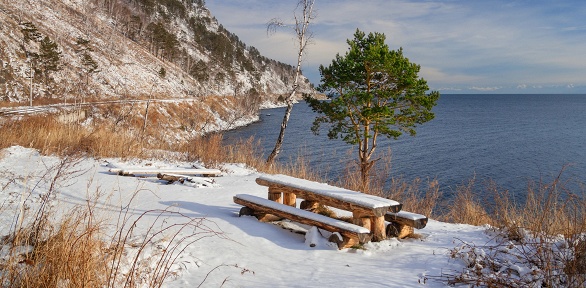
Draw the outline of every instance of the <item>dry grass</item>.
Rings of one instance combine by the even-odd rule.
[[[153,156],[149,153],[154,150],[176,151],[195,135],[201,135],[202,131],[208,129],[214,125],[215,117],[207,105],[213,106],[220,112],[215,112],[227,123],[232,123],[247,115],[230,113],[237,103],[225,97],[210,96],[203,97],[202,101],[187,102],[183,104],[151,102],[147,111],[145,103],[110,104],[96,106],[86,111],[92,119],[89,125],[81,125],[77,122],[65,123],[58,121],[56,116],[51,114],[43,115],[24,116],[20,119],[4,119],[0,124],[0,149],[15,145],[39,149],[44,154],[54,154],[61,155],[70,153],[74,151],[81,151],[90,156],[99,157],[137,157],[144,158]]]
[[[17,207],[10,209],[6,206],[0,207],[1,218],[15,218],[15,222],[8,231],[4,231],[0,243],[4,255],[0,259],[0,282],[2,287],[159,287],[165,282],[178,276],[182,269],[175,265],[179,255],[202,238],[209,237],[225,238],[221,233],[214,230],[215,224],[203,218],[189,217],[178,212],[174,208],[146,211],[137,216],[132,212],[132,200],[125,205],[113,205],[119,207],[118,220],[107,218],[112,212],[102,212],[95,207],[99,203],[107,203],[108,196],[98,190],[88,197],[87,203],[67,207],[53,205],[56,200],[60,184],[75,180],[83,171],[76,170],[78,157],[67,156],[43,175],[39,181],[46,183],[47,191],[42,191],[39,202],[31,202],[30,210]],[[14,178],[1,188],[3,193],[11,185],[24,187],[21,182],[27,180]],[[22,191],[23,195],[32,195],[34,191]],[[134,191],[132,199],[138,195],[138,191]],[[70,212],[65,214],[59,210],[65,209]],[[136,227],[147,227],[139,231]]]
[[[488,182],[483,191],[476,191],[473,180],[458,189],[454,203],[443,217],[449,221],[476,225],[491,224],[496,244],[492,246],[478,246],[467,243],[452,250],[452,257],[463,259],[469,265],[463,272],[443,276],[450,284],[463,284],[492,287],[584,287],[586,280],[586,195],[583,191],[576,193],[568,189],[568,182],[561,181],[562,172],[549,183],[529,183],[525,199],[517,199],[507,191],[499,189],[493,182]],[[526,274],[519,273],[517,267],[533,271]],[[478,195],[485,195],[485,199],[478,199]],[[516,258],[514,262],[502,259]],[[478,251],[485,251],[481,255]]]
[[[372,170],[369,178],[368,191],[362,191],[366,193],[395,200],[401,202],[404,210],[425,215],[429,217],[435,216],[434,214],[439,201],[442,195],[439,189],[440,187],[437,180],[428,180],[426,184],[422,179],[416,178],[411,181],[407,181],[402,178],[395,178],[389,177],[392,169],[391,160],[391,153],[390,150],[383,153]],[[361,181],[360,170],[356,161],[349,161],[346,167],[338,181],[335,185],[356,191],[361,191],[362,183]],[[352,157],[352,151],[348,151],[348,159]]]
[[[478,198],[478,194],[474,191],[476,180],[473,178],[466,183],[457,187],[453,199],[448,203],[443,205],[443,213],[437,217],[443,221],[453,223],[461,223],[475,225],[493,224],[494,221],[486,209],[487,205],[483,200]]]
[[[219,168],[221,163],[243,163],[250,167],[254,168],[261,172],[272,174],[285,174],[300,178],[311,180],[320,180],[320,174],[311,170],[310,166],[307,160],[301,156],[284,163],[267,164],[263,156],[262,149],[260,142],[252,137],[242,140],[230,145],[224,144],[222,134],[217,133],[213,133],[202,136],[195,137],[188,143],[182,146],[179,151],[184,152],[187,156],[187,161],[200,161],[210,167]]]
[[[93,156],[116,156],[121,157],[136,156],[140,155],[141,148],[135,137],[122,132],[114,132],[101,128],[91,131],[77,124],[70,124],[62,123],[51,117],[41,116],[31,116],[19,121],[9,121],[3,124],[0,130],[0,148],[4,148],[16,145],[37,149],[43,154],[55,154],[60,155],[69,154],[75,152],[83,152]]]
[[[44,234],[39,236],[35,231],[38,226],[33,225],[25,227],[6,237],[2,244],[11,248],[11,256],[3,265],[0,280],[11,287],[63,287],[63,285],[71,287],[100,287],[103,282],[103,276],[106,272],[106,260],[102,255],[104,248],[104,244],[101,240],[102,224],[92,219],[91,213],[82,209],[75,209],[71,214],[60,220],[43,224]]]

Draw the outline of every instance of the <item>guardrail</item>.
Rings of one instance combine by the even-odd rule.
[[[34,106],[26,106],[10,107],[0,108],[0,116],[26,115],[31,114],[49,112],[56,112],[60,109],[68,109],[75,108],[88,107],[97,105],[120,104],[127,104],[153,102],[165,103],[182,102],[195,101],[198,99],[190,98],[181,98],[177,99],[155,99],[147,100],[149,99],[119,100],[103,101],[95,102],[73,103],[64,103],[44,105]]]

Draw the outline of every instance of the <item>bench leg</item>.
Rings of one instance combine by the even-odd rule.
[[[396,237],[400,239],[404,238],[408,236],[413,233],[414,233],[414,228],[410,226],[402,224],[395,222],[391,222],[387,225],[386,230],[386,234],[388,238]]]
[[[328,238],[329,242],[331,242],[336,243],[339,249],[349,248],[354,246],[360,244],[359,240],[357,238],[353,237],[349,237],[340,235],[333,234]],[[340,237],[341,236],[342,240]]]
[[[385,220],[384,216],[380,216],[382,217],[371,217],[371,227],[370,229],[372,233],[372,241],[377,242],[387,239],[386,238],[385,224]]]
[[[268,198],[269,200],[274,201],[279,203],[283,203],[282,200],[282,194],[280,191],[276,191],[276,190],[269,187]]]
[[[366,228],[372,231],[371,228],[371,219],[369,216],[365,216],[355,211],[353,213],[353,224]]]
[[[296,207],[296,194],[292,193],[283,193],[283,204],[288,205],[294,207]]]

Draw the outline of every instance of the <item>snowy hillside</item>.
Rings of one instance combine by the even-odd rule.
[[[287,93],[291,86],[294,73],[293,67],[261,56],[256,49],[239,41],[237,36],[224,29],[210,13],[201,1],[158,0],[150,1],[53,0],[39,1],[8,1],[2,0],[0,6],[0,100],[15,102],[27,100],[32,89],[33,98],[103,98],[156,95],[170,97],[190,97],[206,95],[247,95],[251,97],[275,97]],[[61,56],[58,69],[52,71],[43,63],[41,41],[45,37],[54,42]],[[303,91],[309,91],[309,82],[304,77],[302,85]],[[34,80],[30,82],[31,68],[35,69]]]

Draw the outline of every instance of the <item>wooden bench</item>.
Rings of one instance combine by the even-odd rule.
[[[371,231],[363,227],[304,210],[298,209],[294,207],[252,195],[240,194],[233,197],[234,202],[246,207],[241,208],[240,215],[253,215],[262,218],[265,214],[269,214],[288,219],[297,222],[313,226],[332,232],[338,232],[342,237],[342,241],[336,241],[339,249],[351,247],[357,244],[362,244],[370,241],[371,237]],[[338,237],[331,237],[330,240],[334,239]],[[245,209],[247,208],[252,209],[252,211]]]
[[[311,181],[284,175],[264,175],[256,179],[257,184],[268,187],[268,199],[277,202],[294,207],[296,207],[296,198],[299,197],[305,200],[302,204],[301,208],[314,207],[319,203],[328,206],[352,212],[354,223],[370,230],[372,234],[372,241],[380,241],[386,239],[385,216],[387,212],[397,213],[401,210],[402,206],[399,202],[392,200],[337,187],[322,183],[318,183]]]
[[[161,169],[153,168],[113,168],[108,170],[109,172],[116,173],[123,176],[146,175],[170,174],[191,175],[202,175],[205,177],[209,177],[218,176],[222,172],[217,169],[193,169],[171,168],[159,168]]]
[[[428,217],[420,214],[405,211],[401,211],[396,213],[391,212],[387,212],[384,217],[386,221],[391,222],[387,225],[386,232],[387,237],[394,237],[403,238],[408,235],[413,233],[415,231],[412,229],[422,229],[426,226],[428,221]]]

